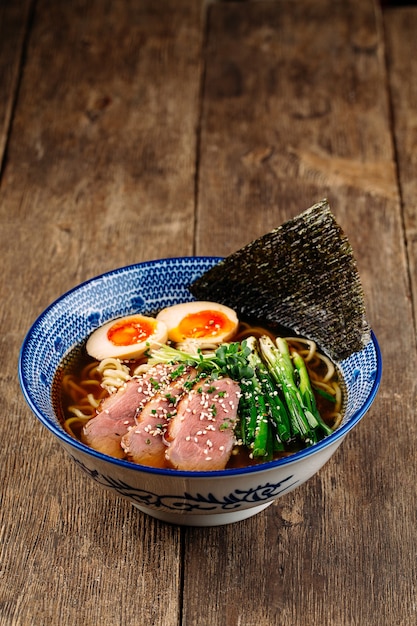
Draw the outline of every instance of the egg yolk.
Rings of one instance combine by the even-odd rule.
[[[182,319],[177,328],[178,332],[185,338],[206,339],[214,338],[220,334],[232,331],[234,325],[227,316],[220,312],[216,311],[205,310],[187,315]]]
[[[110,342],[117,346],[127,346],[142,342],[149,338],[155,332],[155,324],[149,321],[139,318],[135,318],[127,321],[121,320],[112,325],[108,331],[107,336]]]

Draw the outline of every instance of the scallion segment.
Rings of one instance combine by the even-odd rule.
[[[282,391],[290,415],[292,432],[295,437],[299,437],[308,445],[319,441],[323,436],[332,433],[330,429],[321,418],[317,408],[306,365],[301,356],[296,352],[291,353],[288,343],[284,338],[276,338],[276,345],[268,336],[264,336],[259,339],[262,354],[274,379]]]

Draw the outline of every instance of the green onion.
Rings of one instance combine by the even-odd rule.
[[[262,336],[259,341],[261,349],[261,353],[267,364],[269,371],[279,386],[283,394],[290,417],[291,421],[291,428],[293,436],[299,437],[307,443],[314,443],[316,439],[314,431],[310,426],[309,421],[306,416],[300,394],[294,378],[294,369],[291,360],[288,344],[285,339],[277,338],[275,346],[269,336]]]

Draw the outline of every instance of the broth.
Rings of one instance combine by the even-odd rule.
[[[57,374],[55,386],[57,393],[57,407],[60,420],[67,432],[72,436],[81,440],[82,429],[86,422],[95,416],[101,401],[110,395],[108,391],[102,387],[103,375],[99,367],[99,363],[86,354],[85,345],[74,350],[67,358]],[[323,421],[333,430],[339,426],[342,418],[342,388],[336,368],[329,359],[316,351],[314,343],[302,338],[287,337],[288,345],[302,356],[306,364],[313,389],[318,410]],[[252,458],[250,449],[242,445],[236,445],[228,462],[226,468],[238,468],[265,462],[264,458]],[[240,323],[237,335],[231,341],[241,341],[249,336],[259,337],[266,334],[273,338],[277,336],[267,328]],[[284,449],[274,452],[273,459],[290,455],[306,446],[302,441],[294,440],[284,444]],[[137,368],[148,360],[143,358],[137,361],[122,361],[125,379],[134,375]]]

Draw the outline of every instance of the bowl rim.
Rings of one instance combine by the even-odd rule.
[[[201,261],[221,261],[225,257],[189,255],[156,259],[122,266],[92,277],[78,284],[65,292],[53,301],[42,311],[31,325],[25,336],[19,353],[18,366],[18,378],[22,393],[29,407],[41,424],[57,437],[61,444],[64,444],[94,458],[132,471],[169,477],[194,478],[217,478],[259,473],[295,463],[312,456],[342,439],[362,418],[372,405],[380,385],[382,374],[382,356],[378,341],[373,331],[370,332],[370,341],[374,345],[376,360],[376,374],[370,391],[363,405],[353,413],[348,422],[320,441],[309,447],[285,457],[251,466],[221,470],[199,471],[189,471],[166,468],[157,468],[133,463],[127,460],[115,458],[97,451],[69,435],[36,405],[27,387],[23,370],[24,355],[33,332],[51,310],[71,294],[84,288],[89,284],[100,281],[110,276],[128,272],[139,267],[154,266],[166,263],[196,260]]]

